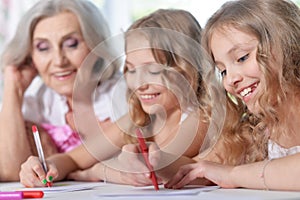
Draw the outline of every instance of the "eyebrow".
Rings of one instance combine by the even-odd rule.
[[[84,36],[81,34],[79,33],[81,32],[75,31],[72,32],[68,33],[65,35],[63,35],[61,39],[64,40],[72,35],[78,35],[82,37]],[[48,38],[46,38],[42,36],[43,37],[36,37],[32,39],[35,40],[46,40],[44,39],[48,40]]]
[[[147,62],[143,62],[142,65],[139,66],[141,66],[144,65],[158,63],[156,61],[152,62],[154,61],[151,61]],[[126,60],[128,59],[125,59],[125,63],[130,65],[133,66],[135,65],[130,62]]]
[[[241,48],[242,45],[235,45],[226,53],[229,54],[230,54],[240,48]]]

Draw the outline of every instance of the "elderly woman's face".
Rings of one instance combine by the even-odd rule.
[[[32,57],[34,65],[38,71],[45,84],[60,94],[68,97],[72,96],[74,82],[78,69],[90,51],[85,42],[81,30],[80,25],[76,16],[70,12],[64,12],[54,16],[42,19],[37,24],[33,32]]]

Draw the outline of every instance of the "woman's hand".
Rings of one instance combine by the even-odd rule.
[[[234,167],[207,161],[199,161],[198,163],[183,165],[178,171],[165,185],[166,188],[172,188],[176,189],[181,188],[190,183],[194,180],[198,178],[205,178],[220,186],[220,187],[227,188],[233,188],[237,187],[232,183],[234,182],[230,179],[230,175]]]
[[[24,186],[29,187],[41,187],[46,186],[47,182],[51,182],[56,178],[58,177],[58,171],[55,165],[50,162],[47,163],[48,170],[47,174],[46,174],[38,157],[32,156],[30,156],[25,163],[22,164],[20,174],[19,172],[20,181]]]
[[[4,75],[4,81],[5,87],[11,87],[16,90],[18,91],[19,95],[23,95],[25,91],[29,86],[34,78],[37,74],[37,72],[35,68],[33,66],[29,65],[25,65],[21,67],[16,68],[18,67],[14,66],[8,66],[5,68]]]

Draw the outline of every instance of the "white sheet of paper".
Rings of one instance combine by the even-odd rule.
[[[220,187],[218,186],[197,186],[191,187],[191,186],[181,189],[177,190],[171,189],[167,189],[162,186],[161,185],[158,191],[157,191],[152,187],[154,186],[149,186],[147,187],[120,188],[116,188],[116,190],[112,191],[105,191],[97,190],[100,192],[96,194],[94,194],[98,197],[104,197],[125,196],[154,196],[175,196],[186,195],[184,196],[193,195],[197,195],[201,192],[206,192],[218,189]]]
[[[93,188],[105,185],[103,182],[92,182],[94,183],[88,182],[79,182],[67,181],[63,181],[65,182],[60,182],[54,183],[52,187],[43,187],[27,188],[23,186],[23,185],[19,183],[9,184],[0,187],[0,191],[18,191],[22,190],[23,191],[40,190],[44,192],[44,193],[59,192],[66,192],[84,190],[93,189]]]

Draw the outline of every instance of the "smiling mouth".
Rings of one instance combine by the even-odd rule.
[[[150,94],[140,95],[140,98],[143,100],[150,100],[155,99],[158,95],[159,97],[160,93],[155,93],[157,94]]]
[[[70,71],[60,72],[58,72],[54,74],[55,77],[60,78],[66,77],[72,75],[70,74],[74,73],[74,70]]]
[[[257,87],[258,85],[258,83],[256,83],[252,85],[251,86],[246,88],[239,93],[243,98],[246,97],[250,96]]]

